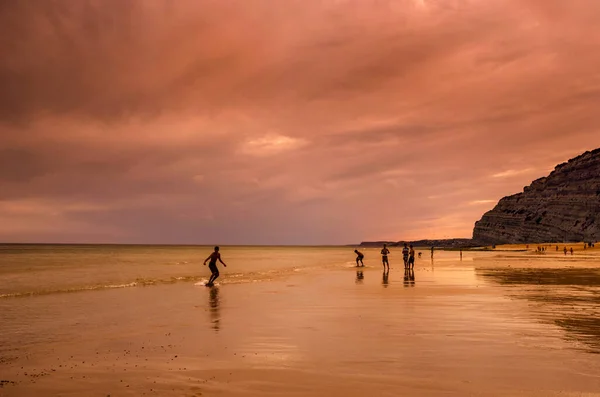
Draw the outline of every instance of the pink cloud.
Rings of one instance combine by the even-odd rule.
[[[600,4],[594,1],[566,2],[556,0],[350,1],[182,1],[176,2],[64,1],[32,5],[21,2],[3,6],[0,16],[0,35],[16,39],[0,43],[0,185],[0,208],[4,208],[0,241],[108,240],[118,242],[343,243],[365,239],[467,237],[488,201],[519,191],[533,179],[545,175],[554,165],[600,144],[598,102],[600,98],[600,37],[596,34]],[[52,210],[37,211],[42,223],[16,209],[33,203],[51,203]],[[59,221],[49,221],[52,211],[60,212]]]

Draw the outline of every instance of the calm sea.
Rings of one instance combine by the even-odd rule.
[[[83,291],[206,280],[210,274],[207,266],[203,266],[203,261],[213,251],[211,246],[112,245],[33,245],[5,244],[0,246],[0,299]],[[345,246],[324,247],[286,246],[222,246],[222,257],[228,267],[219,266],[221,274],[219,284],[242,283],[269,280],[296,273],[355,266],[354,248]],[[463,261],[457,251],[435,251],[435,264],[437,269],[471,268],[467,275],[473,277],[472,267],[517,265],[516,259],[523,266],[548,267],[577,266],[569,257],[536,256],[531,253],[465,252]],[[367,267],[381,269],[379,248],[361,248]],[[400,249],[393,248],[390,257],[392,268],[402,268]],[[418,249],[424,255],[417,259],[417,266],[428,266],[431,260],[428,249]],[[585,266],[590,265],[589,259],[597,264],[598,256],[588,257],[579,254],[578,259],[587,259],[580,265]]]
[[[212,247],[204,246],[98,245],[8,245],[0,245],[0,298],[15,297],[114,288],[203,280],[209,276],[209,270],[202,262],[212,251]],[[223,260],[229,267],[219,265],[222,276],[219,283],[234,283],[249,282],[273,278],[296,271],[308,271],[312,268],[324,268],[332,266],[348,266],[354,264],[353,247],[307,247],[223,246],[221,250]],[[371,265],[379,265],[377,251],[372,249]]]

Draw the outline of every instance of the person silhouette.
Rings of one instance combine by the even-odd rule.
[[[408,247],[407,243],[404,243],[402,251],[404,266],[406,268],[410,267],[409,266],[409,253],[410,251]]]
[[[389,271],[389,263],[388,256],[390,252],[385,243],[381,251],[382,259],[382,263],[385,271],[387,264],[387,268]]]
[[[355,250],[353,251],[357,254],[356,261],[357,267],[364,267],[363,258],[364,258],[364,254],[357,250]],[[359,264],[360,261],[360,266]]]
[[[222,263],[224,267],[228,266],[222,261],[218,246],[215,246],[213,252],[205,259],[204,264],[205,266],[207,261],[210,259],[209,268],[211,271],[211,276],[206,286],[209,287],[214,285],[214,281],[219,277],[219,272],[216,264],[217,260]]]

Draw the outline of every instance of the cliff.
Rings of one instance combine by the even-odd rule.
[[[475,225],[472,239],[483,244],[560,242],[597,241],[600,237],[600,148],[581,155],[557,166],[549,176],[535,180],[520,193],[501,199],[494,209],[486,213]]]

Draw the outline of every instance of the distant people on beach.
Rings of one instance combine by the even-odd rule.
[[[209,287],[214,285],[214,281],[219,277],[219,271],[217,267],[217,260],[223,264],[226,268],[226,264],[222,261],[218,246],[215,246],[213,252],[204,260],[204,265],[206,265],[206,262],[210,260],[209,267],[211,271],[211,276],[206,286]]]
[[[388,256],[390,252],[385,243],[381,251],[382,259],[382,263],[385,271],[386,265],[389,271],[389,263]]]
[[[462,247],[460,250],[460,258],[462,261],[463,254]]]
[[[435,257],[434,256],[434,248],[432,245],[431,250],[431,258]]]
[[[571,246],[570,250],[570,254],[573,255],[574,250],[573,249]]]
[[[568,251],[566,245],[563,250],[564,251],[564,255],[568,255],[567,254]]]
[[[357,254],[356,261],[357,267],[364,267],[363,258],[364,258],[364,254],[357,250],[355,250],[353,251]],[[360,266],[359,264],[360,261]]]
[[[415,260],[415,251],[413,246],[412,243],[409,247],[409,252],[408,267],[410,268],[414,268]]]
[[[557,244],[556,246],[556,251],[560,250],[559,249],[559,247]]]
[[[409,249],[407,243],[404,243],[403,246],[402,252],[403,258],[404,266],[406,269],[409,265]]]

